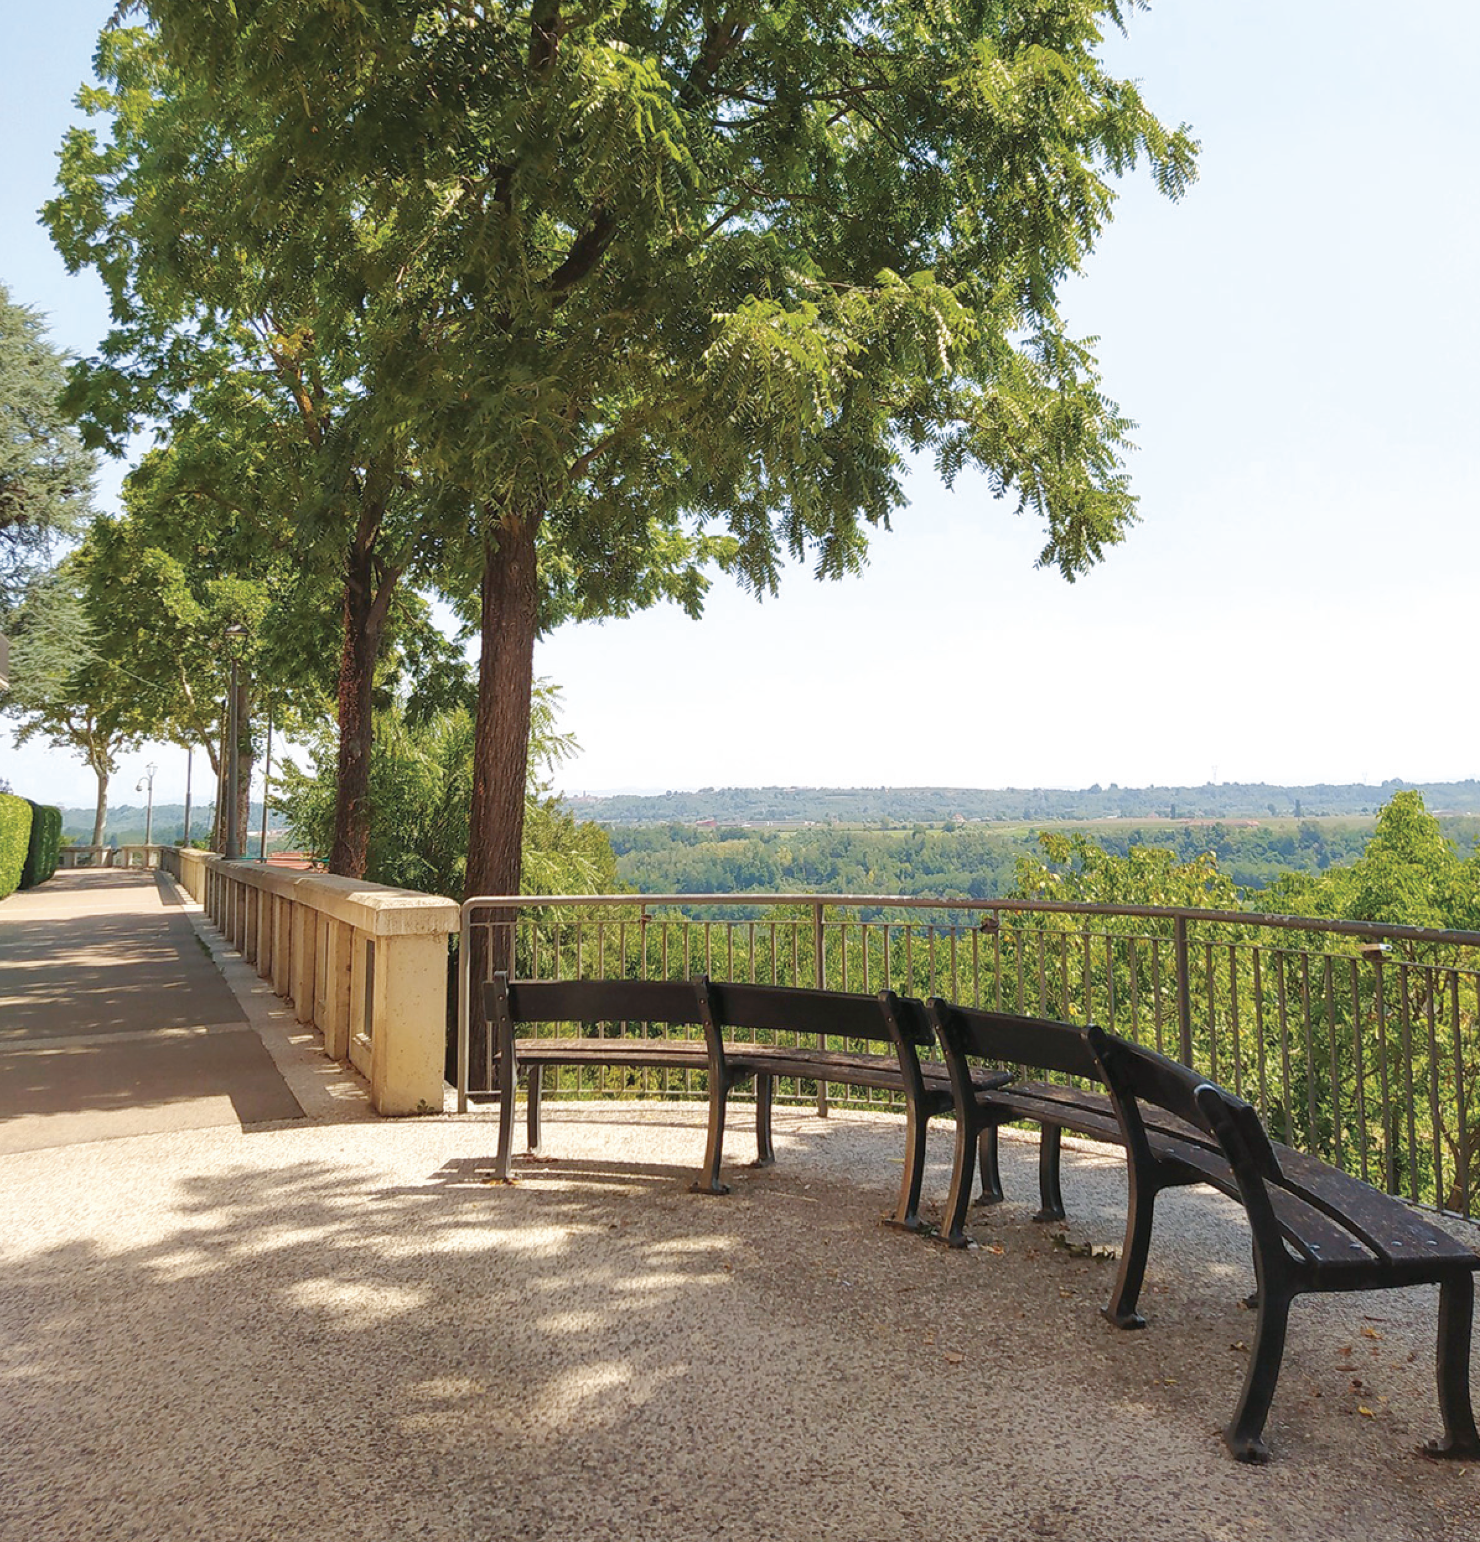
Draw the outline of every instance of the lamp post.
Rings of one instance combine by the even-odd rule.
[[[147,865],[147,848],[152,845],[152,814],[153,782],[158,767],[151,763],[146,765],[145,777],[136,784],[136,791],[147,789],[147,798],[145,844],[146,850],[145,861]]]
[[[228,708],[227,762],[227,810],[224,860],[239,860],[241,855],[238,811],[239,781],[239,738],[240,730],[239,711],[238,656],[240,643],[247,635],[247,628],[239,622],[226,627],[225,634],[230,652],[230,678]]]

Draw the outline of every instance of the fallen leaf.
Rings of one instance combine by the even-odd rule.
[[[1374,1418],[1375,1414],[1373,1410],[1363,1405],[1359,1405],[1357,1412],[1363,1416],[1369,1418]]]
[[[1368,1326],[1363,1325],[1359,1332],[1365,1337],[1375,1340],[1380,1340],[1383,1336],[1381,1332]]]
[[[964,1354],[957,1352],[946,1352],[944,1356],[947,1363],[954,1365],[958,1365],[962,1363],[964,1359]]]

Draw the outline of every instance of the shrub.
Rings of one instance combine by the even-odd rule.
[[[58,864],[62,833],[62,813],[58,807],[31,804],[32,820],[27,854],[20,881],[20,889],[31,889],[46,881],[55,873]]]
[[[29,847],[32,818],[32,805],[26,800],[8,793],[0,793],[0,899],[7,897],[19,886]]]

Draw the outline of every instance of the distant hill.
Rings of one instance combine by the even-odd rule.
[[[712,788],[656,795],[566,796],[563,801],[577,816],[607,826],[714,821],[720,825],[881,824],[942,823],[950,820],[1028,822],[1128,819],[1212,820],[1371,815],[1401,788],[1418,788],[1431,812],[1438,814],[1480,814],[1480,780],[1425,784],[1392,779],[1379,785],[1327,784],[1300,786],[1222,783],[1197,786],[1128,788],[1096,785],[1086,789],[970,789],[931,787],[808,788],[804,787]]]
[[[109,806],[104,840],[109,843],[138,844],[143,842],[146,825],[146,807],[142,805]],[[155,803],[153,811],[153,837],[158,844],[177,843],[184,836],[184,803],[169,804]],[[63,808],[63,835],[80,843],[91,838],[95,810],[89,806],[85,808]],[[204,805],[191,803],[191,836],[194,841],[202,841],[210,830],[215,811],[213,802]],[[251,804],[247,828],[253,832],[261,831],[262,806],[259,799]],[[276,828],[282,816],[275,815],[269,831]]]

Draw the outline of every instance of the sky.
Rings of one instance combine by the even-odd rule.
[[[1141,522],[1098,568],[1072,585],[1035,563],[1043,532],[970,478],[945,491],[928,465],[913,466],[893,530],[876,535],[865,575],[823,585],[799,568],[763,603],[717,578],[702,622],[667,608],[619,622],[565,628],[540,644],[535,668],[563,688],[563,724],[583,747],[559,778],[569,793],[733,785],[1046,786],[1452,780],[1480,775],[1475,588],[1480,569],[1480,306],[1473,60],[1480,55],[1480,5],[1473,0],[1240,0],[1162,0],[1106,45],[1112,68],[1135,79],[1164,123],[1188,122],[1202,146],[1199,182],[1176,205],[1157,195],[1144,168],[1123,181],[1114,221],[1062,302],[1075,333],[1096,336],[1105,389],[1138,424],[1129,465]],[[55,0],[8,17],[0,74],[0,277],[16,299],[47,313],[58,346],[87,354],[106,330],[106,305],[92,276],[69,277],[36,220],[108,0]],[[92,774],[62,751],[13,750],[0,722],[0,775],[37,800],[91,806]],[[115,784],[126,803],[147,760],[158,764],[157,799],[184,796],[185,752],[156,745],[124,758]],[[101,476],[99,503],[113,506],[121,468]]]

